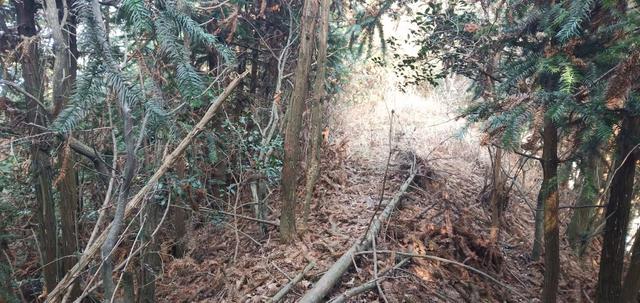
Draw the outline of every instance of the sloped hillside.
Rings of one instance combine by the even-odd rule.
[[[473,129],[462,132],[464,121],[455,120],[455,108],[464,96],[465,81],[449,78],[441,88],[423,94],[399,92],[385,74],[372,67],[356,74],[353,86],[343,93],[341,102],[328,108],[337,118],[328,124],[321,178],[308,224],[294,245],[281,244],[274,226],[261,238],[256,222],[240,219],[221,224],[195,223],[187,257],[174,260],[165,257],[164,275],[159,282],[158,300],[165,302],[266,302],[310,263],[316,264],[284,298],[293,303],[363,234],[379,202],[388,158],[390,156],[382,207],[398,190],[415,158],[418,173],[396,210],[384,225],[377,240],[376,253],[379,287],[350,298],[352,302],[530,302],[540,296],[543,265],[530,260],[533,237],[533,207],[537,190],[527,183],[535,184],[538,175],[536,163],[518,166],[526,167],[527,175],[524,182],[513,185],[504,217],[503,228],[497,244],[489,242],[490,215],[485,194],[489,166],[486,148],[481,146]],[[559,297],[562,302],[588,302],[586,295],[591,295],[595,269],[588,257],[579,262],[565,247]],[[354,257],[352,266],[333,290],[332,298],[375,278],[372,251]],[[389,83],[363,95],[359,89],[374,83]],[[272,209],[278,209],[277,189],[269,202]],[[406,258],[406,254],[427,255],[431,258]],[[505,165],[513,173],[516,162]],[[273,211],[269,220],[277,221],[277,214]]]

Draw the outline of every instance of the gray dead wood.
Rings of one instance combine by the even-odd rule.
[[[351,265],[354,257],[358,252],[366,250],[370,247],[373,237],[377,236],[381,228],[383,222],[387,220],[412,182],[416,174],[415,164],[415,160],[411,166],[410,175],[402,185],[398,191],[379,216],[373,220],[371,225],[364,239],[358,239],[325,273],[315,284],[313,288],[306,293],[299,302],[302,303],[310,303],[321,302]]]
[[[377,284],[376,282],[379,282],[379,280],[383,280],[389,277],[389,275],[395,270],[403,266],[409,261],[409,257],[401,261],[396,265],[381,272],[378,279],[373,279],[368,281],[363,284],[356,286],[345,291],[338,296],[331,300],[330,303],[344,303],[349,299],[368,291],[376,288]]]
[[[296,284],[302,280],[307,273],[308,272],[315,267],[315,262],[311,262],[304,268],[302,272],[301,272],[282,288],[267,302],[271,303],[275,303],[278,302],[284,298],[284,297],[295,285]]]

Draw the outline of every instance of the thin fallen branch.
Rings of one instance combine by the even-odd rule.
[[[426,255],[410,253],[398,251],[384,250],[379,250],[375,252],[380,253],[393,254],[410,258],[421,258],[428,259],[459,266],[476,273],[484,277],[498,285],[506,289],[519,296],[525,298],[522,294],[513,288],[507,285],[490,275],[476,268],[454,260],[444,258],[431,255]],[[357,254],[370,254],[374,253],[373,251],[362,251]]]
[[[284,297],[295,285],[296,284],[301,281],[308,272],[315,267],[315,262],[312,261],[312,262],[307,265],[303,270],[288,283],[275,294],[268,302],[270,303],[274,303],[278,302],[284,298]]]
[[[398,191],[387,205],[382,213],[374,219],[364,238],[358,239],[355,242],[325,273],[315,284],[315,286],[305,294],[299,302],[302,303],[313,303],[322,301],[344,273],[351,265],[353,256],[362,251],[368,249],[372,242],[373,237],[376,237],[381,228],[383,222],[387,220],[412,182],[416,174],[416,164],[415,157],[410,170],[410,175],[402,185]]]
[[[278,227],[279,225],[279,223],[274,221],[264,220],[251,217],[238,214],[236,214],[218,210],[217,212],[226,215],[232,216],[234,217],[257,222],[274,226]]]
[[[149,180],[126,205],[125,214],[125,218],[129,217],[134,210],[140,206],[146,194],[154,188],[159,180],[176,161],[193,141],[197,135],[201,133],[205,128],[206,124],[211,121],[220,106],[240,82],[249,72],[248,70],[232,81],[210,106],[202,118],[171,153],[163,160],[162,164],[156,171]],[[91,246],[87,248],[76,265],[65,275],[54,289],[48,295],[46,302],[60,302],[63,291],[67,289],[80,274],[100,249],[101,245],[106,239],[107,233],[103,232],[95,241]],[[110,226],[106,230],[110,230]]]
[[[356,296],[363,293],[376,288],[380,281],[388,278],[389,274],[395,270],[400,268],[410,260],[410,258],[405,258],[397,264],[392,267],[385,270],[380,273],[378,278],[375,278],[364,283],[358,286],[348,289],[330,301],[330,303],[342,303],[347,302],[347,300]]]

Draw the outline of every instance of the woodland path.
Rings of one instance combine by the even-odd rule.
[[[501,234],[499,247],[490,247],[488,241],[489,211],[481,196],[488,164],[485,148],[481,147],[472,131],[460,137],[464,121],[455,121],[456,99],[464,98],[464,83],[453,79],[447,80],[442,88],[426,93],[402,93],[391,84],[368,91],[362,96],[357,86],[371,87],[387,76],[373,69],[357,73],[354,89],[344,91],[342,105],[332,108],[329,142],[324,149],[321,177],[316,189],[315,205],[306,231],[302,232],[294,245],[280,243],[275,228],[270,227],[268,234],[261,238],[255,222],[240,221],[222,224],[204,224],[193,232],[187,257],[180,259],[165,258],[164,274],[159,282],[158,301],[166,302],[265,302],[313,260],[317,265],[285,298],[285,302],[294,302],[363,234],[378,202],[391,139],[391,158],[384,200],[390,199],[405,179],[412,152],[419,158],[419,175],[399,207],[385,224],[377,240],[377,250],[410,251],[455,260],[482,270],[508,286],[511,291],[477,274],[458,266],[427,260],[414,260],[382,282],[381,287],[389,302],[476,302],[483,298],[496,301],[530,302],[522,298],[536,298],[541,286],[543,265],[529,261],[528,256],[533,236],[530,193],[523,192],[512,198],[504,220],[509,232]],[[335,288],[332,296],[372,279],[373,269],[371,256],[361,256]],[[593,281],[583,281],[591,275],[577,271],[564,274],[571,277],[561,284],[561,298],[578,298]],[[379,255],[379,270],[395,266],[397,257]],[[377,292],[371,291],[356,298],[350,302],[382,301]],[[278,209],[275,195],[270,201],[272,209]],[[392,110],[393,120],[391,133],[388,128]],[[269,219],[276,220],[274,211]],[[576,262],[566,258],[567,263]]]

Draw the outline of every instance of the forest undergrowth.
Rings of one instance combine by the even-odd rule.
[[[385,222],[376,241],[377,256],[380,288],[351,298],[349,302],[530,302],[530,298],[538,297],[542,287],[543,263],[530,260],[533,232],[533,211],[540,173],[536,163],[522,163],[510,158],[505,166],[511,175],[520,173],[522,178],[512,186],[514,192],[505,213],[498,245],[489,242],[490,211],[485,191],[491,170],[487,150],[473,129],[464,129],[465,123],[456,118],[457,102],[464,102],[466,82],[456,78],[446,79],[440,87],[427,91],[401,92],[395,85],[395,80],[380,67],[368,66],[354,73],[352,84],[340,95],[341,100],[329,108],[334,118],[325,129],[326,139],[320,177],[309,222],[294,245],[281,243],[275,227],[270,226],[266,235],[261,236],[256,221],[230,219],[227,223],[211,224],[211,216],[192,216],[203,222],[193,222],[186,257],[173,260],[168,250],[163,253],[163,273],[158,283],[157,299],[162,302],[265,302],[311,263],[315,265],[284,299],[293,303],[363,234],[379,202],[388,155],[390,159],[382,207],[397,191],[406,178],[413,158],[417,159],[417,175],[389,220]],[[589,250],[581,260],[572,254],[567,243],[562,243],[562,269],[559,298],[563,302],[589,302],[588,296],[592,296],[597,267],[596,256]],[[334,289],[330,297],[334,298],[375,278],[372,253],[363,253],[354,259],[353,266]],[[415,258],[404,262],[399,252],[427,255],[447,260]],[[279,209],[277,193],[268,199],[271,209]],[[277,212],[272,212],[268,219],[275,222]]]

